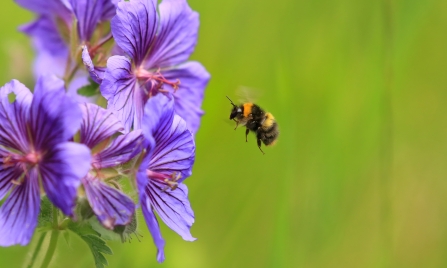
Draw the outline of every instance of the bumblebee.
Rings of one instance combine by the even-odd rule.
[[[250,131],[254,132],[256,134],[258,147],[263,154],[265,154],[261,148],[261,141],[265,146],[270,146],[275,144],[279,135],[278,125],[275,119],[271,113],[265,112],[262,108],[255,104],[250,102],[247,102],[240,105],[235,105],[230,98],[226,96],[230,101],[233,106],[230,115],[230,119],[235,121],[236,123],[235,131],[239,125],[246,127],[246,143],[248,140],[248,135]]]

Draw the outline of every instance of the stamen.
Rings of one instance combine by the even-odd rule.
[[[166,186],[162,191],[164,192],[170,188],[172,192],[174,190],[178,187],[178,180],[181,179],[181,173],[179,172],[174,172],[170,175],[162,174],[163,173],[154,172],[150,170],[147,170],[147,174],[149,178],[162,182],[167,185]]]
[[[35,152],[31,152],[26,155],[25,156],[17,154],[10,154],[4,157],[3,160],[3,165],[9,167],[7,166],[12,166],[16,164],[24,164],[33,166],[39,163],[41,159],[41,155],[39,153]]]
[[[174,172],[171,176],[171,180],[167,179],[164,180],[164,182],[169,186],[166,186],[163,190],[164,193],[168,188],[171,188],[171,191],[175,190],[178,186],[178,185],[177,181],[181,178],[181,174],[179,171],[178,173]]]
[[[19,178],[15,180],[11,180],[10,183],[14,184],[12,185],[20,186],[24,181],[27,176],[27,171],[25,168],[25,171]]]
[[[36,152],[31,152],[24,156],[19,154],[10,154],[6,156],[2,159],[3,165],[4,167],[8,167],[17,166],[17,167],[22,169],[23,171],[22,175],[18,179],[9,181],[13,184],[19,186],[23,183],[24,179],[28,176],[28,171],[35,166],[40,162],[42,155]]]
[[[169,85],[174,89],[174,93],[179,89],[180,81],[178,78],[175,82],[166,79],[163,75],[162,75],[160,67],[156,72],[152,73],[140,67],[140,68],[136,69],[135,74],[138,79],[144,81],[144,84],[148,84],[149,86],[149,92],[147,93],[150,97],[155,94],[159,92],[168,92],[167,90],[163,88],[164,83],[165,84]]]
[[[11,183],[17,186],[20,186],[22,183],[22,181],[12,180],[11,179]]]

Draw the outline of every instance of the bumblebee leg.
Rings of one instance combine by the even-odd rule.
[[[263,154],[264,155],[265,154],[261,148],[261,139],[257,139],[257,143],[258,147]]]
[[[248,142],[248,135],[250,130],[247,128],[246,131],[246,142]]]
[[[236,126],[234,130],[236,130],[238,126],[239,122],[235,119],[232,119],[236,122]]]

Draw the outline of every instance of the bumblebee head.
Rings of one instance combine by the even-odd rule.
[[[232,111],[231,109],[230,118],[231,120],[235,118],[239,115],[242,114],[242,109],[234,104],[228,96],[226,96],[230,101],[233,106]]]
[[[237,117],[242,114],[242,109],[240,107],[236,106],[235,105],[231,111],[230,115],[230,119],[233,119]]]

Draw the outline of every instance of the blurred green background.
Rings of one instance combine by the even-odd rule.
[[[166,262],[160,265],[156,264],[154,246],[140,214],[139,232],[144,236],[140,243],[135,238],[130,244],[110,243],[115,254],[107,257],[110,267],[430,267],[447,267],[447,0],[411,1],[407,0],[361,1],[351,0],[209,1],[189,0],[191,7],[201,13],[200,41],[192,58],[204,64],[213,77],[207,89],[203,107],[206,112],[197,139],[197,156],[193,174],[186,182],[190,190],[190,199],[197,218],[191,232],[199,239],[192,243],[184,241],[163,225],[162,231],[166,241]],[[7,0],[0,10],[0,85],[14,78],[30,82],[33,53],[27,38],[15,30],[18,25],[30,21],[33,15]],[[240,85],[252,88],[260,94],[258,104],[274,114],[280,126],[281,135],[276,147],[265,149],[265,156],[259,152],[253,134],[245,144],[244,129],[233,130],[234,125],[228,118],[231,107],[225,95],[237,99],[235,92]],[[74,236],[69,247],[61,238],[52,267],[94,267],[93,259],[83,243]],[[20,267],[29,256],[30,247],[0,248],[0,263],[2,267]]]

